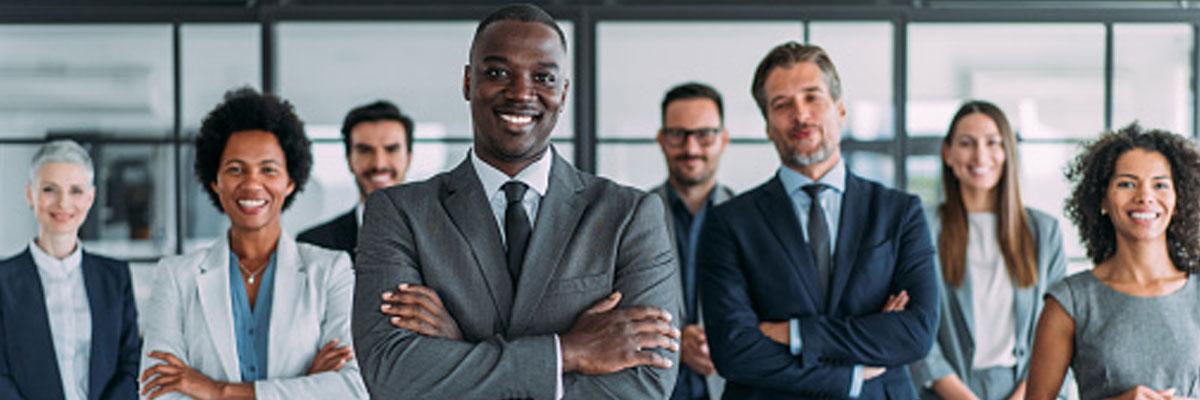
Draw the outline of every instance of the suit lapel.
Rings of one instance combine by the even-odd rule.
[[[81,267],[92,321],[92,339],[90,348],[89,367],[89,381],[88,388],[89,398],[95,399],[99,397],[106,383],[102,378],[109,374],[101,374],[105,366],[101,364],[102,360],[108,360],[99,352],[109,343],[119,343],[119,320],[113,319],[109,314],[110,310],[118,309],[109,304],[115,299],[104,297],[104,277],[95,260],[85,251],[82,255]]]
[[[224,368],[227,379],[235,379],[240,377],[238,361],[234,351],[236,344],[233,328],[229,281],[229,245],[227,233],[223,233],[217,241],[206,251],[207,255],[200,266],[200,274],[196,277],[199,298],[203,315],[207,324],[211,339]]]
[[[562,255],[572,238],[563,236],[573,233],[584,209],[582,194],[584,188],[576,170],[559,157],[553,152],[553,157],[547,194],[541,200],[535,224],[522,266],[519,286],[513,306],[513,322],[509,331],[511,335],[521,335],[527,327],[531,326],[538,316],[534,314],[554,273],[558,269]]]
[[[868,221],[868,202],[872,194],[868,192],[871,188],[859,178],[847,171],[846,189],[842,196],[841,214],[838,223],[838,234],[833,261],[832,275],[825,312],[831,314],[836,310],[858,256],[862,240],[864,228]]]
[[[357,242],[358,222],[357,224],[356,208],[351,210],[338,219],[336,223],[337,239],[348,248],[351,249],[349,253],[353,258]]]
[[[809,246],[800,230],[800,224],[790,197],[786,193],[780,180],[777,176],[768,182],[762,195],[755,200],[763,217],[763,221],[775,235],[790,262],[791,268],[804,288],[803,291],[811,309],[816,310],[821,301],[818,297],[820,290],[815,269],[815,264]]]
[[[506,326],[510,325],[510,315],[513,303],[513,291],[512,282],[507,269],[505,251],[501,243],[499,229],[489,203],[468,156],[460,165],[450,172],[446,182],[442,202],[450,218],[470,248],[480,274],[484,277],[497,314]]]
[[[286,376],[288,372],[287,367],[296,364],[289,361],[292,356],[307,354],[290,347],[287,333],[295,327],[293,323],[302,321],[295,316],[296,310],[307,309],[304,295],[307,291],[307,281],[305,277],[305,264],[300,255],[295,240],[285,231],[280,237],[275,255],[276,259],[274,282],[269,328],[268,353],[268,376]]]
[[[23,310],[15,314],[14,318],[22,328],[9,331],[9,340],[15,343],[22,343],[21,348],[13,364],[34,368],[28,376],[40,376],[46,384],[40,387],[50,390],[57,387],[57,396],[62,396],[61,377],[54,353],[54,344],[49,324],[44,292],[32,254],[28,248],[21,255],[22,261],[18,271],[12,275],[12,281],[4,285],[13,292],[12,296]],[[47,396],[52,393],[42,393]]]

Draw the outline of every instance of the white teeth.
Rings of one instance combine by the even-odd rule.
[[[975,168],[971,168],[971,172],[974,174],[982,174],[986,173],[990,171],[990,168],[982,167],[977,167]]]
[[[531,123],[534,117],[527,115],[521,115],[501,114],[500,117],[505,121],[514,124],[522,125]]]
[[[260,207],[266,204],[266,200],[258,199],[260,200],[238,200],[237,202],[240,206],[247,207]]]
[[[1130,214],[1131,218],[1141,220],[1151,220],[1157,218],[1157,213],[1149,212],[1132,212]]]
[[[370,177],[370,180],[375,183],[385,183],[389,182],[391,178],[389,174],[378,174]]]

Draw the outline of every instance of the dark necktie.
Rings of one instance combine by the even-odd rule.
[[[510,181],[502,185],[506,198],[505,224],[504,229],[507,248],[507,266],[515,289],[519,280],[522,263],[532,229],[529,220],[527,213],[523,205],[523,201],[528,185],[518,181]]]
[[[829,283],[832,265],[830,243],[830,236],[825,213],[820,201],[820,193],[828,187],[823,184],[818,183],[806,185],[802,188],[811,199],[807,226],[808,240],[812,250],[818,275],[818,280],[822,294],[820,298],[824,300]]]

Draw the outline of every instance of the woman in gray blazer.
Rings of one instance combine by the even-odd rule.
[[[1065,275],[1065,264],[1057,221],[1049,215],[1023,206],[1018,183],[1016,138],[1003,112],[993,104],[981,100],[963,104],[954,117],[942,147],[943,166],[942,179],[946,201],[939,207],[934,223],[944,286],[942,301],[942,317],[936,343],[926,358],[909,366],[915,383],[925,398],[968,399],[1023,399],[1033,334],[1046,289]]]
[[[210,247],[186,255],[165,258],[158,264],[159,276],[148,315],[141,376],[143,396],[236,399],[366,399],[365,387],[352,354],[350,327],[353,276],[347,254],[295,242],[280,226],[280,215],[305,185],[312,164],[311,145],[290,104],[272,95],[242,89],[228,93],[224,101],[205,118],[196,141],[195,173],[215,205],[229,217],[230,229]]]

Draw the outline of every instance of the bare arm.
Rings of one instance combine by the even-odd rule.
[[[1073,355],[1075,323],[1059,302],[1052,297],[1048,297],[1037,326],[1030,366],[1026,398],[1032,400],[1051,400],[1057,397]]]

